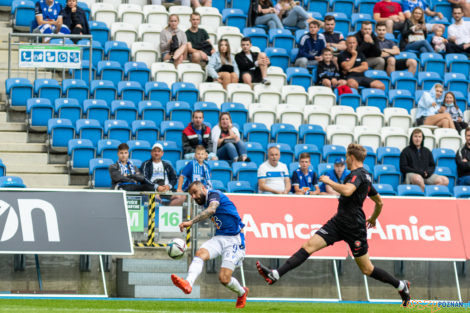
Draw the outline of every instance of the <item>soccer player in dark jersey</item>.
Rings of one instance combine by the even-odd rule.
[[[263,265],[258,260],[257,265],[258,271],[268,284],[273,284],[289,271],[297,267],[307,260],[311,254],[341,240],[345,241],[349,246],[357,264],[364,274],[378,280],[396,287],[402,299],[403,306],[408,306],[410,299],[410,283],[405,280],[400,281],[384,270],[374,266],[371,262],[368,254],[367,233],[367,227],[374,227],[383,205],[380,196],[374,188],[369,173],[363,167],[363,162],[366,156],[366,149],[358,144],[350,144],[347,149],[346,159],[347,167],[352,171],[345,179],[344,185],[334,182],[327,176],[321,176],[320,181],[330,186],[340,194],[337,214],[324,225],[294,254],[278,269],[272,270]],[[366,220],[362,207],[364,200],[368,195],[375,203],[375,209],[371,217]]]

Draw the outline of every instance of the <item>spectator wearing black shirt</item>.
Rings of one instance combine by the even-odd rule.
[[[368,66],[376,70],[384,70],[385,66],[385,60],[381,56],[381,52],[377,37],[372,30],[372,23],[369,21],[364,21],[362,24],[361,30],[355,34],[358,44],[358,52],[363,53],[366,58],[366,62],[368,63]]]
[[[202,61],[208,62],[211,55],[215,51],[210,42],[208,34],[205,29],[199,28],[201,18],[199,12],[192,12],[190,19],[191,23],[191,27],[185,32],[187,37],[188,45],[188,51],[191,62],[195,63],[199,63]]]
[[[465,128],[465,139],[466,141],[464,145],[458,150],[456,154],[456,158],[458,177],[458,185],[470,185],[470,127]]]
[[[386,65],[386,70],[389,76],[393,71],[407,70],[414,74],[417,68],[417,61],[413,59],[402,59],[396,60],[395,56],[400,54],[400,51],[396,43],[393,41],[385,38],[386,32],[387,34],[385,22],[379,22],[376,27],[377,37],[381,52],[381,56],[384,58]]]
[[[90,34],[89,26],[85,11],[77,6],[77,0],[68,0],[67,4],[60,14],[62,16],[63,24],[67,26],[72,34],[81,35],[85,34]],[[76,43],[79,39],[77,38],[72,39]]]
[[[324,32],[323,34],[327,43],[326,47],[332,50],[334,55],[338,55],[342,51],[346,50],[346,42],[344,37],[341,32],[335,32],[335,17],[332,15],[327,15],[324,19]]]
[[[351,88],[357,89],[359,85],[368,88],[375,88],[385,90],[385,86],[381,81],[372,79],[372,78],[365,77],[364,72],[368,70],[368,65],[366,61],[366,58],[363,53],[357,51],[357,40],[355,36],[348,36],[346,40],[347,49],[342,52],[338,58],[338,62],[341,70],[347,81],[347,85]]]
[[[346,81],[340,78],[341,75],[336,64],[333,61],[333,54],[331,50],[325,47],[322,52],[322,56],[323,60],[319,62],[317,69],[317,83],[323,86],[334,88],[346,84]]]
[[[267,69],[270,64],[270,60],[265,53],[252,52],[251,49],[252,45],[250,37],[244,37],[241,41],[241,45],[242,51],[235,55],[235,60],[238,66],[240,74],[240,81],[244,83],[249,84],[251,88],[253,83],[262,83],[265,85],[270,85],[270,81],[266,79],[267,75]]]

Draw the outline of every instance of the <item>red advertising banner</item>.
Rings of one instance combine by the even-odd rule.
[[[470,253],[470,206],[464,202],[469,200],[389,197],[384,199],[384,206],[375,228],[368,231],[369,253],[372,259],[428,260],[466,260],[465,248]],[[321,197],[255,195],[244,195],[234,194],[229,196],[236,206],[245,225],[245,233],[247,245],[247,257],[288,257],[300,248],[302,244],[336,213],[338,202],[337,198]],[[312,255],[313,258],[345,258],[350,252],[346,243],[339,242]],[[369,198],[363,205],[367,218],[373,213],[374,204]],[[466,229],[468,243],[464,245],[462,228]],[[460,226],[460,221],[466,221],[465,225]]]
[[[470,259],[470,199],[459,199],[457,200],[456,200],[459,218],[459,220],[461,227],[462,237],[463,237],[466,256],[467,259]]]

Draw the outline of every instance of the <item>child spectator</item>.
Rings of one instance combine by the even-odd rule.
[[[309,153],[302,153],[299,157],[299,169],[295,170],[292,176],[292,192],[298,195],[316,195],[320,194],[320,190],[318,186],[318,181],[316,173],[310,168],[311,164],[311,157]]]
[[[319,62],[317,70],[317,81],[320,85],[328,87],[335,88],[341,85],[345,85],[347,81],[340,79],[340,73],[337,66],[333,61],[333,53],[330,48],[326,48],[322,50],[322,56],[323,60]]]
[[[445,96],[444,103],[446,108],[446,112],[450,114],[454,123],[455,128],[458,132],[460,134],[462,130],[463,129],[467,129],[468,125],[463,119],[463,114],[459,107],[458,106],[455,99],[455,95],[451,92],[447,92]]]
[[[206,149],[201,145],[197,145],[195,152],[195,159],[189,162],[183,169],[178,181],[178,185],[177,192],[186,192],[189,185],[190,184],[195,181],[200,181],[208,188],[212,188],[211,179],[211,175],[210,170],[208,164],[205,160],[208,155]],[[183,181],[186,177],[186,182]]]
[[[446,39],[442,36],[444,31],[445,30],[441,27],[437,27],[435,31],[435,35],[433,36],[432,43],[435,51],[439,53],[445,53],[446,51],[446,47],[447,39]]]
[[[307,68],[307,66],[312,66],[317,65],[321,58],[320,54],[322,50],[326,47],[326,43],[324,35],[318,33],[320,28],[320,23],[316,20],[309,23],[309,32],[300,38],[299,49],[297,57],[295,64],[296,67],[300,67]]]

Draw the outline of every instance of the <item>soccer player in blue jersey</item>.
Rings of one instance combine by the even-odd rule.
[[[241,265],[245,255],[245,239],[242,230],[245,225],[242,222],[235,206],[226,195],[216,190],[207,189],[201,181],[195,181],[189,185],[188,192],[197,204],[204,206],[205,210],[198,214],[194,218],[179,225],[181,231],[199,222],[210,218],[214,223],[216,227],[215,236],[203,244],[201,248],[196,251],[195,256],[189,267],[186,279],[181,278],[173,274],[171,278],[174,284],[187,294],[191,293],[193,284],[202,271],[204,262],[222,255],[222,262],[219,277],[220,282],[226,287],[237,294],[238,298],[236,304],[236,308],[244,308],[249,290],[247,287],[242,287],[236,278],[231,276],[235,268]]]

